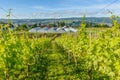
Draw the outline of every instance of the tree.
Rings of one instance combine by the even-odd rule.
[[[15,29],[20,31],[24,30],[22,31],[27,31],[28,29],[26,25],[27,24],[21,24],[20,26]]]
[[[48,23],[48,27],[57,27],[57,25],[53,23],[49,24]]]
[[[31,24],[31,28],[33,28],[37,27],[37,24],[33,24],[32,26]]]
[[[65,22],[58,22],[58,27],[62,27],[65,26]]]

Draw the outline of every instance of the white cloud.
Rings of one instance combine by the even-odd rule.
[[[66,10],[70,9],[71,11],[71,9],[78,10],[76,9],[86,10],[95,9],[93,10],[104,9],[102,8],[107,9],[114,9],[115,10],[120,9],[120,3],[116,3],[108,6],[108,4],[97,4],[89,6],[79,6],[69,5],[56,8],[50,8],[43,6],[34,6],[31,8],[42,10]],[[75,0],[77,1],[79,0]],[[85,0],[87,1],[89,0]],[[99,1],[100,0],[98,0],[98,1]]]
[[[15,14],[19,16],[19,17],[26,18],[53,18],[57,17],[55,18],[66,17],[79,17],[84,15],[85,13],[87,17],[88,16],[93,16],[91,17],[98,16],[108,16],[108,10],[109,10],[115,13],[116,14],[120,14],[120,3],[117,3],[113,4],[109,6],[106,6],[109,4],[97,4],[89,6],[77,6],[71,5],[71,6],[69,5],[65,7],[66,6],[55,8],[49,8],[45,6],[34,6],[31,8],[36,9],[37,9],[37,11],[29,14],[29,12],[27,16],[27,14]],[[85,0],[87,1],[89,0]],[[3,17],[5,17],[4,15]]]
[[[108,16],[109,14],[108,15],[108,10],[112,11],[113,12],[117,12],[114,14],[119,14],[120,12],[119,13],[120,5],[119,7],[120,3],[118,3],[108,6],[107,5],[109,4],[103,4],[88,6],[83,6],[85,7],[81,6],[74,6],[68,7],[70,6],[66,7],[54,8],[49,8],[38,6],[33,8],[40,9],[41,10],[42,8],[42,11],[35,12],[31,15],[36,18],[39,18],[42,17],[40,18],[45,17],[52,18],[56,17],[60,18],[58,17],[77,17],[78,16],[79,17],[84,15],[85,14],[88,16]]]

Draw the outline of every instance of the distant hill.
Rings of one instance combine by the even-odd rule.
[[[30,24],[41,23],[45,24],[50,23],[56,23],[54,22],[62,21],[66,23],[71,24],[77,25],[81,23],[82,19],[81,17],[79,18],[67,18],[53,19],[11,19],[11,21],[15,24]],[[99,23],[97,24],[102,23],[111,24],[111,19],[107,17],[88,17],[84,20],[86,20],[86,22],[95,23]],[[8,20],[6,19],[0,19],[0,22],[5,22],[6,24]],[[120,20],[119,21],[120,23]]]

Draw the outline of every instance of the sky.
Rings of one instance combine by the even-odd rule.
[[[26,19],[37,19],[41,18],[39,19],[46,18],[60,18],[77,17],[83,17],[81,16],[86,15],[88,17],[108,17],[110,16],[109,12],[113,12],[115,15],[119,15],[120,13],[120,0],[0,0],[0,18],[7,18],[6,15],[8,14],[8,10],[11,9],[12,9],[11,12],[11,18]],[[115,2],[112,4],[110,3]]]

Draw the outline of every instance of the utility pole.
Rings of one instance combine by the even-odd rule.
[[[11,25],[11,23],[12,23],[10,19],[11,15],[11,13],[12,9],[9,9],[8,12],[7,16],[8,20],[8,24]]]

